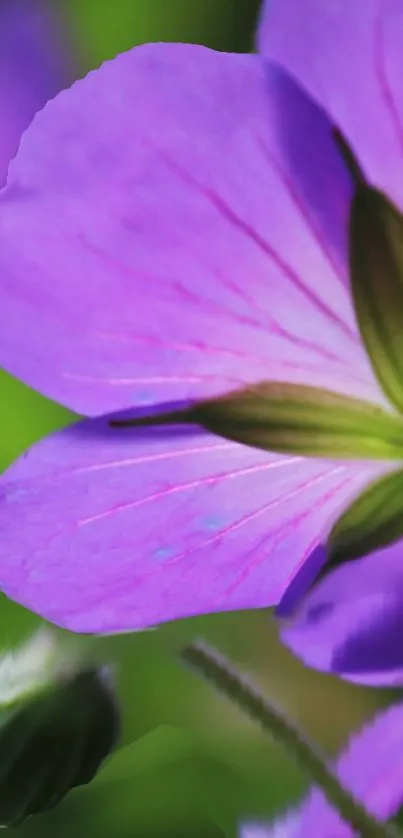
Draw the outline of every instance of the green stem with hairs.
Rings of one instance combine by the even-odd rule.
[[[266,731],[288,749],[309,775],[315,785],[319,786],[330,803],[361,838],[402,838],[400,834],[393,825],[379,822],[369,814],[360,802],[356,800],[350,792],[342,786],[337,776],[328,765],[326,758],[314,744],[310,743],[294,723],[287,718],[284,713],[262,695],[246,676],[238,672],[226,658],[203,641],[198,641],[182,650],[181,657],[193,669],[207,680],[211,681],[219,692],[226,695],[234,702]]]

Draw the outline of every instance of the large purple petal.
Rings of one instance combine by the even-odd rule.
[[[343,566],[332,572],[318,584],[298,607],[290,623],[282,629],[282,638],[287,645],[309,665],[319,669],[339,674],[348,680],[375,685],[402,685],[403,679],[403,542],[398,543]]]
[[[257,41],[263,55],[277,62],[294,76],[326,111],[348,140],[371,182],[388,194],[397,205],[403,208],[403,181],[400,174],[403,169],[403,93],[401,81],[403,70],[403,8],[401,0],[368,0],[364,3],[341,0],[332,3],[321,0],[265,0]]]
[[[79,632],[113,632],[137,629],[172,619],[207,612],[267,606],[276,603],[314,545],[326,534],[337,513],[374,475],[374,468],[363,464],[347,464],[271,454],[224,440],[191,426],[135,429],[109,428],[107,419],[87,420],[44,440],[25,454],[7,471],[0,486],[0,529],[2,533],[2,559],[0,569],[0,588],[9,596],[54,622]]]
[[[67,54],[56,19],[47,0],[2,0],[0,7],[0,118],[1,122],[0,143],[0,185],[5,185],[9,163],[17,151],[22,133],[28,126],[37,111],[43,107],[47,100],[54,97],[62,87],[71,82],[71,71]]]
[[[271,378],[327,387],[385,404],[357,334],[354,314],[345,281],[344,227],[325,237],[314,207],[293,177],[295,169],[316,168],[318,200],[334,201],[340,218],[346,220],[350,198],[350,182],[334,146],[328,121],[288,77],[254,55],[228,55],[194,45],[150,44],[121,55],[64,92],[45,108],[24,138],[1,201],[0,258],[0,359],[5,368],[42,392],[72,408],[91,415],[132,405],[213,395],[241,385]]]
[[[396,814],[403,802],[403,763],[401,757],[403,745],[403,704],[399,703],[380,713],[355,736],[334,765],[341,781],[366,808],[374,816],[382,821],[387,821]],[[327,801],[320,790],[314,789],[300,807],[275,824],[266,826],[257,824],[245,825],[240,832],[240,838],[305,838],[310,835],[319,838],[351,838],[356,834],[340,817]]]

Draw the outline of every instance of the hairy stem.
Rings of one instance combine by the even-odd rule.
[[[309,775],[315,785],[320,787],[330,803],[361,838],[397,838],[400,834],[393,825],[377,822],[340,782],[329,766],[325,757],[314,744],[310,743],[294,723],[287,718],[284,713],[262,695],[246,676],[238,672],[226,658],[203,641],[198,641],[182,650],[181,656],[183,660],[207,680],[211,681],[219,692],[226,695],[234,702],[265,730],[286,747]]]

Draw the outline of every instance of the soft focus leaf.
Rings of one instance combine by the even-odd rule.
[[[84,62],[87,70],[97,66],[105,60],[140,43],[166,41],[204,44],[212,48],[226,52],[247,52],[251,47],[260,0],[207,0],[194,0],[190,3],[185,3],[181,0],[170,0],[168,8],[165,0],[119,0],[118,8],[110,0],[64,0],[70,16],[78,30],[76,35],[81,35],[85,49]]]
[[[158,798],[160,807],[165,809],[165,821],[169,822],[171,818],[182,819],[192,812],[195,823],[208,813],[229,838],[235,837],[240,811],[259,813],[261,817],[270,815],[275,809],[278,801],[284,802],[285,796],[281,791],[281,764],[276,775],[268,777],[258,767],[251,764],[244,766],[240,760],[232,757],[233,745],[225,749],[210,738],[163,725],[123,750],[108,764],[88,791],[95,802],[101,801],[112,783],[122,803],[123,813],[132,812],[132,822],[144,824],[144,834],[148,834],[148,830],[154,820],[152,800]],[[298,793],[300,787],[297,774],[289,779],[288,795]]]
[[[0,825],[17,826],[30,815],[52,808],[65,796],[72,787],[90,782],[98,770],[101,763],[115,746],[119,727],[119,714],[114,695],[105,675],[98,670],[80,671],[57,685],[51,685],[41,694],[0,713]]]

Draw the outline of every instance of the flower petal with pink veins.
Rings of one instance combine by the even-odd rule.
[[[329,121],[286,74],[255,55],[222,54],[193,44],[147,44],[115,58],[57,97],[34,120],[11,167],[7,188],[0,195],[0,361],[5,369],[48,396],[88,416],[141,404],[214,396],[243,385],[269,379],[319,386],[385,404],[360,340],[346,280],[345,242],[351,194],[350,178],[333,139]],[[311,200],[295,175],[298,169],[315,180],[315,202]],[[339,223],[322,227],[319,216],[330,204]]]
[[[278,602],[285,589],[339,512],[385,465],[347,464],[268,453],[222,439],[191,426],[134,429],[110,428],[107,418],[83,421],[38,443],[7,470],[0,485],[0,527],[2,534],[0,588],[5,594],[53,622],[79,632],[104,633],[130,631],[177,618],[204,613],[269,606]]]

